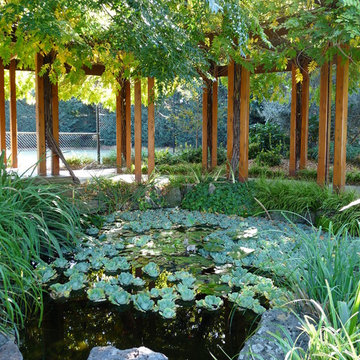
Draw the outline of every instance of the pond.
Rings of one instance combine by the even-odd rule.
[[[143,345],[165,354],[171,359],[209,359],[213,353],[217,359],[227,359],[225,353],[232,357],[239,352],[245,340],[256,327],[260,314],[270,307],[285,302],[288,291],[282,285],[282,278],[294,268],[297,251],[296,232],[286,223],[268,221],[261,218],[242,218],[173,209],[151,210],[116,213],[106,217],[102,229],[90,228],[76,249],[50,264],[41,264],[36,268],[39,278],[50,293],[46,300],[44,320],[39,329],[37,322],[28,322],[22,335],[22,350],[25,360],[49,359],[53,360],[62,359],[85,360],[93,346],[113,345],[121,349],[136,347]]]

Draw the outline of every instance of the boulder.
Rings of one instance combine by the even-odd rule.
[[[301,325],[297,317],[293,313],[279,309],[274,309],[266,312],[263,315],[258,329],[253,336],[248,339],[239,355],[238,360],[248,360],[258,358],[277,360],[283,360],[286,355],[278,344],[275,338],[268,333],[279,334],[283,339],[285,336],[283,330],[287,331],[293,341],[297,340],[297,346],[307,349],[305,335],[301,334]]]
[[[166,356],[160,353],[153,352],[153,351],[145,347],[133,348],[125,350],[120,350],[112,346],[107,346],[103,347],[96,347],[91,350],[88,360],[169,360]]]
[[[164,195],[163,195],[165,203],[167,207],[175,207],[180,206],[182,201],[182,197],[181,192],[179,187],[168,187],[165,191]]]
[[[9,338],[4,335],[0,333],[0,360],[23,360],[23,357],[19,350],[18,346],[15,344],[13,339]]]

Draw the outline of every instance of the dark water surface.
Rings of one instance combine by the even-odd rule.
[[[257,324],[256,316],[251,312],[232,311],[231,304],[226,304],[218,311],[212,312],[202,309],[198,309],[194,306],[177,308],[177,317],[172,320],[165,320],[155,313],[148,313],[144,314],[134,310],[132,306],[121,308],[112,305],[107,302],[94,304],[87,300],[69,301],[62,303],[47,300],[42,326],[38,329],[37,322],[29,322],[22,336],[21,350],[25,360],[86,360],[91,349],[96,346],[112,345],[120,349],[143,346],[165,354],[171,360],[193,360],[212,359],[210,352],[214,354],[218,360],[227,359],[220,347],[231,357],[238,354],[246,338],[255,328]]]

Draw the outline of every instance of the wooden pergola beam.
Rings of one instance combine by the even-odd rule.
[[[348,100],[349,65],[349,59],[344,60],[339,54],[337,59],[336,80],[336,105],[335,114],[334,161],[333,186],[335,190],[340,191],[344,189],[346,176],[346,153],[347,131]]]
[[[4,70],[4,66],[2,61],[0,58],[0,151],[5,153],[4,154],[4,161],[5,165],[7,160],[6,155],[6,125],[5,104],[5,91]]]
[[[15,60],[11,60],[9,68],[9,72],[10,94],[10,133],[11,155],[11,168],[18,168],[18,157],[17,134],[17,117],[16,94],[16,65]]]
[[[332,72],[332,68],[329,62],[325,62],[321,68],[320,79],[320,96],[319,119],[319,132],[318,155],[317,178],[317,183],[323,187],[328,181],[329,167],[329,153],[330,139],[331,117],[331,88]]]
[[[37,156],[38,164],[37,169],[38,175],[42,176],[46,176],[46,148],[45,127],[44,104],[44,82],[43,78],[39,74],[41,70],[43,63],[43,57],[39,52],[35,56],[35,81],[36,103],[36,124],[37,146]]]
[[[58,83],[50,85],[52,86],[51,92],[52,94],[52,128],[53,136],[54,140],[59,147],[59,108],[58,87]],[[55,176],[59,175],[60,171],[59,156],[53,151],[52,150],[51,174]]]
[[[250,103],[250,72],[246,68],[242,67],[241,72],[241,79],[240,102],[240,131],[239,166],[239,181],[243,182],[247,181],[248,177],[248,160],[249,138],[249,125]]]
[[[149,76],[148,81],[148,175],[150,176],[154,170],[155,166],[155,116],[154,93],[154,78]]]
[[[141,137],[141,126],[142,128],[141,119],[142,114],[141,107],[141,79],[137,79],[135,82],[135,106],[134,127],[135,149],[135,181],[139,183],[141,182],[141,152],[142,148]]]

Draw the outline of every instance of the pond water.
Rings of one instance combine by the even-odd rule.
[[[211,359],[210,351],[219,359],[227,359],[221,349],[231,356],[238,354],[246,338],[257,325],[257,318],[254,313],[237,311],[232,315],[232,304],[227,304],[217,311],[212,312],[192,306],[179,308],[175,319],[167,320],[155,313],[141,313],[132,309],[120,310],[117,306],[112,306],[107,303],[93,304],[87,301],[78,301],[58,303],[51,301],[47,303],[44,320],[40,329],[35,322],[27,324],[26,330],[22,335],[23,343],[21,350],[25,360],[86,360],[92,347],[112,345],[120,349],[143,346],[162,353],[175,360]]]
[[[218,359],[227,359],[238,354],[245,340],[256,327],[260,315],[266,308],[283,303],[286,298],[287,290],[271,279],[274,272],[279,280],[296,262],[289,257],[296,256],[296,242],[293,230],[288,229],[287,234],[283,235],[284,224],[253,218],[246,219],[174,209],[160,210],[154,210],[119,213],[107,217],[101,229],[92,228],[76,249],[51,264],[41,264],[35,269],[49,294],[45,303],[44,319],[40,328],[37,321],[28,322],[21,337],[21,349],[25,360],[86,360],[92,347],[108,345],[113,345],[121,349],[144,346],[165,354],[171,359],[211,359],[211,352]]]

